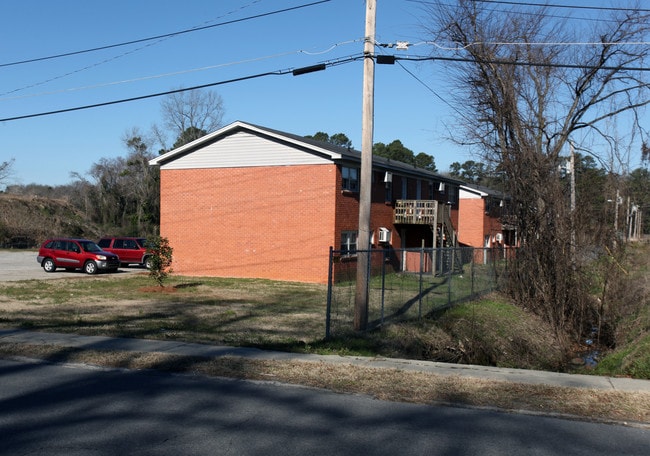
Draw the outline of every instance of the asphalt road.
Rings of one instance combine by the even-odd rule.
[[[35,251],[13,250],[0,250],[0,281],[11,281],[37,279],[41,280],[68,277],[72,276],[81,278],[89,276],[80,270],[72,272],[65,271],[64,269],[58,269],[52,273],[46,273],[36,259],[38,253]],[[129,267],[121,267],[116,274],[128,274],[146,271],[141,267],[131,266]]]
[[[76,365],[57,365],[28,361],[0,360],[0,416],[1,454],[22,454],[55,456],[135,454],[160,456],[185,454],[282,455],[490,455],[646,455],[650,444],[650,430],[484,410],[384,402],[360,395],[350,395],[274,383],[221,379],[143,371],[108,370]]]

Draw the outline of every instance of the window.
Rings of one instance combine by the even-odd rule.
[[[345,190],[356,192],[359,190],[359,183],[358,168],[342,167],[342,189]]]
[[[78,245],[76,243],[72,241],[68,241],[66,250],[77,253],[80,253],[80,249]]]
[[[385,185],[385,202],[387,203],[391,203],[392,201],[392,182],[386,182]]]
[[[357,231],[343,231],[341,238],[341,253],[344,255],[351,255],[356,254],[357,248]]]
[[[456,204],[458,202],[458,198],[457,187],[449,186],[448,191],[447,199],[448,203],[452,204]]]

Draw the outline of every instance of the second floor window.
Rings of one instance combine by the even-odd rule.
[[[386,182],[385,185],[385,202],[389,203],[392,202],[392,182]]]
[[[342,167],[342,189],[355,192],[359,191],[359,176],[357,168],[346,167]]]

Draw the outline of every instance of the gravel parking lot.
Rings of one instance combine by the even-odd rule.
[[[36,259],[38,252],[30,250],[26,251],[22,250],[0,250],[0,281],[12,281],[36,279],[42,280],[49,279],[54,279],[73,276],[81,278],[89,276],[80,270],[69,272],[62,269],[58,269],[53,273],[46,273],[38,263]],[[124,274],[142,272],[147,270],[141,267],[132,266],[128,267],[121,267],[118,271],[119,274]]]

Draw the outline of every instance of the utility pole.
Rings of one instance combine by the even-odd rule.
[[[614,204],[615,209],[614,222],[614,239],[613,243],[614,247],[617,247],[618,231],[618,230],[619,207],[622,201],[619,190],[617,187],[616,192],[616,198]],[[617,185],[618,186],[618,182]]]
[[[575,164],[575,151],[573,143],[570,142],[570,193],[571,191],[570,200],[570,214],[571,218],[570,220],[571,238],[570,240],[571,244],[570,248],[572,264],[574,268],[576,264],[576,241],[575,222],[576,200]]]
[[[366,10],[364,60],[363,95],[362,130],[362,148],[360,182],[358,235],[357,242],[357,267],[355,301],[354,330],[366,330],[368,321],[368,298],[370,254],[370,224],[371,202],[372,172],[372,153],[374,122],[374,57],[376,10],[376,0],[366,0]]]

